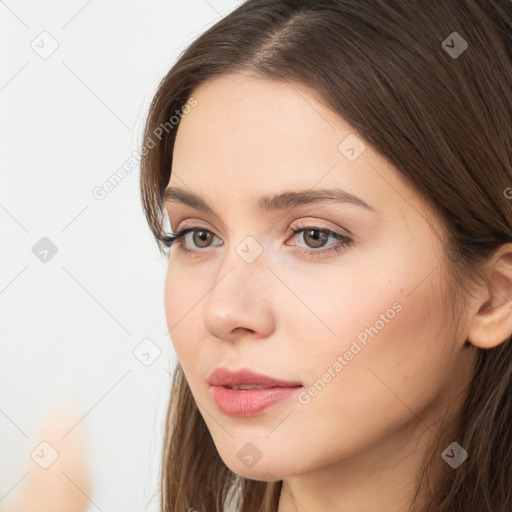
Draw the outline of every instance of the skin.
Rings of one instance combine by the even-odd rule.
[[[440,240],[442,227],[416,193],[401,180],[398,172],[348,124],[325,106],[313,92],[300,85],[279,83],[240,73],[215,78],[192,93],[198,104],[179,124],[169,185],[199,194],[217,215],[210,215],[175,201],[165,204],[173,231],[185,222],[214,233],[209,243],[190,233],[186,237],[186,247],[200,252],[189,257],[175,244],[170,251],[165,288],[165,312],[172,342],[192,392],[223,461],[234,473],[256,480],[285,480],[278,512],[333,510],[345,512],[403,512],[411,499],[427,446],[439,435],[438,427],[449,403],[455,415],[472,372],[478,343],[488,349],[511,328],[510,308],[502,299],[501,322],[490,337],[491,319],[476,315],[491,296],[485,287],[475,298],[457,336],[450,327],[451,311],[441,295],[447,284]],[[217,407],[206,379],[214,367],[247,368],[285,380],[299,380],[307,390],[347,351],[358,334],[376,323],[397,301],[402,307],[350,361],[306,405],[292,398],[248,419],[225,416]],[[367,201],[378,213],[354,205],[329,202],[280,211],[261,212],[256,199],[290,190],[339,187]],[[330,229],[353,239],[353,243],[341,251],[317,257],[300,254],[301,249],[319,250],[339,244],[332,236],[321,243],[303,233],[289,232],[299,221],[311,229]],[[350,161],[337,148],[349,134],[355,134],[367,147],[355,161]],[[263,251],[251,264],[238,255],[236,247],[248,236],[253,237]],[[263,454],[252,467],[247,467],[236,454],[249,441]]]

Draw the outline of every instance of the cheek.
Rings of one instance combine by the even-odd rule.
[[[164,308],[167,325],[173,346],[177,356],[181,363],[185,372],[194,353],[197,354],[197,348],[194,344],[197,337],[198,320],[194,317],[199,309],[193,306],[198,304],[205,291],[191,285],[190,279],[183,270],[180,273],[178,265],[168,264],[168,268],[166,276],[164,294]]]
[[[391,269],[383,276],[377,273],[349,276],[341,283],[326,285],[321,295],[315,296],[317,301],[312,307],[337,335],[322,336],[303,321],[302,326],[303,351],[302,356],[308,388],[302,396],[295,420],[305,436],[318,436],[318,425],[322,425],[325,446],[334,444],[345,454],[359,450],[377,440],[425,417],[424,412],[441,397],[441,392],[448,384],[455,362],[448,356],[452,347],[446,327],[446,312],[433,292],[438,285],[434,276],[417,288],[416,269],[421,276],[421,269],[410,268],[409,275]],[[330,296],[337,297],[333,308],[325,298]],[[326,450],[318,452],[327,457],[334,456]],[[357,280],[361,286],[354,287]]]
[[[287,317],[282,324],[295,327],[306,334],[302,338],[303,361],[312,361],[318,378],[320,360],[324,366],[329,361],[334,362],[338,356],[346,354],[347,366],[359,366],[353,360],[366,365],[367,373],[371,364],[397,366],[403,365],[413,367],[421,362],[422,358],[426,361],[438,359],[439,350],[446,350],[446,320],[449,313],[443,305],[441,291],[444,284],[440,271],[441,265],[433,248],[428,244],[408,244],[399,239],[390,238],[390,243],[370,250],[347,253],[342,265],[311,273],[300,273],[300,278],[291,274],[287,276],[296,296],[304,298],[309,310],[299,316],[296,311],[300,304],[289,300],[279,314],[286,313]]]

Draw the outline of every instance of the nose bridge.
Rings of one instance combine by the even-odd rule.
[[[263,281],[264,277],[267,273],[267,260],[263,245],[251,235],[247,235],[239,243],[228,248],[228,249],[222,257],[224,258],[218,269],[216,279],[217,287],[222,281],[226,281],[225,285],[229,287],[235,287],[237,294],[249,287],[255,294],[259,283]]]
[[[226,338],[232,330],[240,327],[256,331],[266,331],[270,326],[271,312],[270,297],[268,291],[268,278],[267,259],[262,245],[253,236],[246,236],[238,244],[231,246],[222,255],[222,261],[219,265],[215,274],[215,279],[206,302],[205,319],[207,328],[219,338]]]

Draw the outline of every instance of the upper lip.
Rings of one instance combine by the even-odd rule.
[[[302,383],[295,381],[286,381],[274,378],[267,375],[261,374],[245,368],[234,371],[221,367],[222,368],[217,368],[208,376],[208,383],[213,386],[220,386],[235,387],[243,385],[249,385],[275,387],[295,387],[302,386]]]

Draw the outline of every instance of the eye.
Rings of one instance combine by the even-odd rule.
[[[352,239],[334,231],[316,226],[308,226],[300,224],[295,227],[290,229],[294,236],[303,233],[302,239],[313,249],[300,248],[299,253],[310,256],[317,257],[332,253],[338,253],[342,251],[352,243]],[[189,256],[211,252],[206,249],[216,237],[213,232],[204,228],[185,224],[181,227],[173,234],[164,236],[161,240],[166,248],[170,248],[174,243],[178,242],[179,249]],[[185,243],[187,234],[191,234],[192,245],[200,249],[188,249]],[[339,242],[330,247],[324,248],[325,243],[330,237]],[[222,245],[222,243],[215,245]]]
[[[190,232],[192,235],[192,240],[194,244],[201,249],[208,247],[208,246],[215,235],[210,230],[197,226],[184,224],[183,226],[170,235],[165,235],[161,240],[164,246],[169,249],[174,243],[178,242],[178,248],[185,253],[189,255],[193,253],[210,252],[201,250],[189,249],[185,246],[186,237]]]
[[[300,224],[290,230],[296,235],[303,233],[301,238],[305,241],[307,245],[311,246],[316,250],[306,249],[301,249],[299,252],[303,254],[318,257],[332,253],[338,253],[342,251],[352,243],[352,239],[334,231],[316,226],[307,226],[303,224]],[[330,237],[340,242],[329,247],[324,248],[325,243]]]

